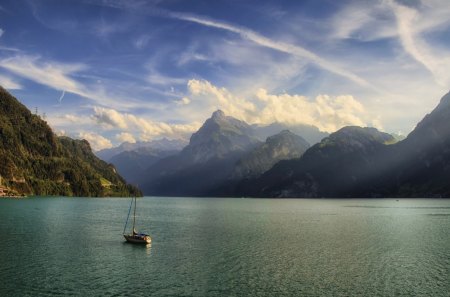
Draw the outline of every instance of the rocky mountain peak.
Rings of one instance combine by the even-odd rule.
[[[220,158],[230,153],[240,151],[246,151],[259,142],[254,135],[253,129],[246,123],[231,116],[226,116],[223,111],[217,110],[212,114],[211,118],[207,119],[201,128],[191,136],[190,143],[183,151],[191,155],[191,159],[197,162],[203,162],[212,158]]]
[[[436,108],[435,109],[435,110],[439,110],[446,109],[450,108],[450,90],[448,93],[441,98],[440,102]]]
[[[226,115],[225,114],[222,110],[219,109],[214,112],[213,113],[211,117],[211,119],[216,120],[221,120],[225,119]]]
[[[267,137],[267,142],[273,141],[277,141],[282,139],[290,137],[294,137],[297,136],[297,135],[293,133],[289,130],[288,131],[287,129],[282,131],[277,134]]]

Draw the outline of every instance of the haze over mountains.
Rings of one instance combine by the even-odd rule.
[[[236,168],[230,169],[228,178],[234,180],[250,176],[258,175],[268,169],[279,160],[292,158],[300,156],[309,145],[317,142],[328,134],[313,126],[303,125],[290,125],[275,123],[267,126],[249,125],[230,116],[225,115],[223,111],[217,110],[205,123],[198,132],[193,134],[190,141],[161,139],[148,142],[124,143],[117,147],[96,152],[100,158],[115,165],[118,171],[128,181],[133,184],[139,184],[146,188],[146,176],[150,174],[152,180],[155,173],[148,173],[155,171],[166,170],[159,168],[148,169],[158,161],[168,156],[175,155],[185,148],[182,158],[175,162],[182,162],[181,167],[200,165],[204,166],[208,162],[231,162]],[[287,128],[301,132],[306,135],[309,142],[291,132]],[[285,131],[265,144],[266,138],[278,133]],[[234,164],[239,159],[239,164]],[[257,149],[252,152],[252,148]],[[243,157],[248,152],[248,156]]]
[[[407,138],[402,141],[392,144],[393,140],[391,136],[379,132],[372,128],[346,127],[334,133],[309,149],[301,159],[281,162],[258,178],[251,180],[243,181],[235,191],[234,195],[266,197],[419,197],[450,197],[450,185],[448,181],[450,177],[450,127],[448,123],[450,116],[450,93],[442,98],[438,106],[420,122]]]
[[[205,196],[211,193],[228,178],[238,160],[245,154],[260,144],[251,126],[242,121],[226,115],[220,109],[211,116],[197,132],[192,135],[189,144],[179,154],[159,161],[153,166],[149,168],[139,184],[149,195],[188,196]]]
[[[352,126],[344,127],[311,146],[302,136],[284,129],[262,140],[260,136],[286,127],[276,124],[264,127],[253,126],[217,110],[188,141],[162,139],[144,143],[126,143],[117,148],[102,151],[97,153],[115,165],[126,177],[128,181],[139,186],[146,195],[173,196],[296,197],[450,197],[450,125],[450,93],[444,96],[437,107],[421,121],[404,140],[399,141],[391,135],[374,129]],[[5,90],[0,88],[1,102],[0,133],[0,173],[3,185],[20,194],[98,196],[139,194],[138,190],[126,184],[114,167],[103,162],[94,156],[87,141],[56,136],[44,121],[29,111]],[[323,133],[312,127],[301,127],[310,139],[318,139]]]
[[[180,151],[168,157],[161,157],[137,176],[133,177],[147,195],[184,196],[313,197],[450,197],[450,188],[447,184],[450,174],[450,129],[447,122],[450,117],[450,95],[446,94],[442,99],[438,107],[421,121],[405,140],[398,141],[397,137],[381,132],[374,128],[345,127],[326,137],[311,146],[302,136],[282,129],[262,142],[261,136],[285,127],[276,124],[266,127],[251,126],[230,116],[225,115],[222,111],[216,111],[191,138],[189,144]],[[321,134],[310,134],[309,139],[319,138]]]
[[[285,129],[287,125],[275,124],[267,126],[250,125],[233,117],[225,115],[223,111],[217,110],[191,138],[189,144],[178,152],[172,149],[156,149],[155,145],[149,143],[146,148],[136,148],[116,154],[109,159],[127,179],[133,184],[137,184],[150,195],[179,196],[190,196],[223,195],[234,184],[244,178],[255,177],[269,169],[279,160],[297,158],[303,154],[310,145],[305,139]],[[327,134],[312,126],[291,126],[299,131],[303,131],[312,142]],[[116,153],[126,147],[131,147],[127,144],[114,149],[106,150],[96,153],[100,156],[111,153]],[[273,131],[279,134],[264,138]]]

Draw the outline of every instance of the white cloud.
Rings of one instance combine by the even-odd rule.
[[[125,142],[132,143],[136,143],[136,140],[134,136],[130,133],[125,132],[121,132],[123,133],[120,133],[115,136],[116,140],[120,141],[121,143]]]
[[[104,149],[113,147],[113,146],[110,140],[100,135],[93,132],[80,132],[78,136],[79,136],[80,139],[84,139],[88,141],[90,143],[91,147],[94,151],[98,151]]]
[[[81,124],[82,123],[86,121],[86,118],[71,114],[66,114],[60,117],[60,118],[71,123]]]
[[[70,64],[48,63],[39,63],[37,57],[23,56],[18,56],[12,58],[2,59],[0,66],[10,71],[44,85],[49,85],[54,88],[59,89],[64,89],[77,94],[84,96],[81,85],[70,77],[71,74],[78,72],[87,68],[84,64]]]
[[[66,131],[64,130],[56,130],[55,133],[57,136],[66,136]]]
[[[176,104],[181,105],[186,105],[190,103],[192,101],[187,97],[182,97],[180,100],[176,101]]]
[[[282,94],[277,95],[269,94],[264,89],[260,89],[255,97],[265,103],[255,118],[255,121],[262,124],[268,124],[272,122],[278,122],[292,124],[300,124],[313,125],[326,132],[333,132],[345,126],[353,125],[360,126],[368,126],[364,118],[366,117],[365,110],[361,103],[349,95],[345,95],[334,97],[326,95],[319,95],[313,100],[303,96],[298,95]]]
[[[292,55],[301,58],[306,59],[324,69],[341,76],[345,77],[362,86],[369,87],[375,89],[372,85],[362,78],[355,74],[335,64],[302,47],[292,44],[273,40],[246,28],[232,25],[227,23],[198,16],[181,13],[172,13],[169,15],[174,18],[199,24],[210,27],[221,29],[238,34],[243,38],[252,41],[260,46],[268,48]]]
[[[210,58],[205,55],[199,53],[186,51],[179,56],[178,63],[179,66],[183,66],[191,62],[200,61],[210,61]]]
[[[380,127],[379,119],[374,120],[370,118],[362,104],[351,95],[334,96],[320,95],[313,99],[303,96],[295,94],[270,94],[264,89],[260,89],[247,99],[241,98],[224,88],[218,88],[207,81],[191,80],[188,84],[192,106],[185,110],[185,114],[192,114],[192,109],[202,110],[206,119],[214,109],[221,109],[227,114],[252,124],[269,124],[275,122],[291,124],[300,124],[313,125],[317,127],[322,131],[333,132],[344,126],[351,125],[364,126],[376,124]]]
[[[0,50],[2,51],[17,52],[21,52],[22,50],[17,48],[2,46],[0,44]]]
[[[181,118],[188,122],[203,121],[211,115],[211,113],[220,108],[227,114],[240,119],[246,119],[246,115],[253,112],[257,109],[252,102],[241,97],[235,95],[225,88],[218,87],[205,80],[200,80],[192,79],[187,83],[188,93],[185,97],[189,98],[189,104],[180,104],[180,101],[175,101],[174,109],[171,110],[173,115],[177,118]]]
[[[104,108],[98,107],[94,107],[94,113],[93,117],[97,122],[98,123],[105,126],[105,127],[113,129],[117,128],[122,129],[126,129],[128,126],[124,116],[115,110],[113,109]]]
[[[442,86],[446,86],[450,81],[450,77],[448,74],[448,68],[450,65],[450,60],[447,58],[442,59],[441,57],[446,57],[449,55],[436,55],[421,36],[421,30],[417,28],[416,23],[423,17],[418,10],[398,4],[393,1],[388,1],[394,13],[397,21],[397,33],[402,45],[406,52],[418,62],[422,64],[425,68],[431,72],[436,81],[436,83]]]
[[[21,85],[12,79],[12,78],[1,75],[0,76],[0,85],[4,87],[6,89],[11,89],[9,90],[17,89],[21,89],[23,88],[22,85]]]
[[[87,116],[72,114],[66,113],[68,114],[57,114],[53,112],[47,112],[48,116],[47,121],[54,131],[65,131],[64,135],[79,137],[78,136],[80,132],[89,131],[93,132],[93,126],[95,123],[91,117]]]
[[[4,33],[5,31],[1,28],[0,29],[0,38]]]
[[[112,95],[108,92],[114,92],[109,90],[115,86],[109,86],[108,91],[102,86],[98,84],[96,80],[89,84],[79,82],[74,77],[89,69],[87,65],[80,63],[70,64],[64,63],[60,63],[53,61],[46,61],[36,56],[18,55],[13,57],[0,60],[0,66],[14,73],[19,76],[26,78],[38,83],[52,88],[56,90],[65,90],[66,93],[69,92],[94,101],[99,105],[108,106],[113,106],[117,108],[123,108],[142,107],[142,103],[140,104],[130,98],[125,99]]]
[[[394,20],[391,10],[387,8],[383,1],[374,1],[370,2],[357,2],[344,6],[344,8],[333,16],[328,27],[331,29],[331,38],[336,39],[345,39],[349,38],[364,41],[369,41],[378,39],[395,37],[396,33],[395,29]]]
[[[133,44],[136,49],[140,50],[144,49],[147,45],[151,38],[151,36],[150,36],[146,34],[140,36],[135,40],[134,40]]]
[[[109,129],[133,131],[133,134],[140,134],[140,140],[146,141],[158,136],[177,137],[181,137],[183,138],[189,135],[198,129],[200,125],[199,123],[185,124],[169,124],[162,122],[156,122],[127,113],[121,113],[115,110],[106,108],[96,107],[94,111],[93,119],[94,117],[98,123]]]
[[[447,46],[439,46],[439,42],[433,41],[429,34],[438,32],[448,29],[450,25],[450,7],[446,0],[429,0],[420,2],[416,7],[412,1],[408,6],[394,0],[365,2],[361,4],[348,5],[342,10],[334,15],[330,23],[331,31],[331,37],[338,40],[350,38],[362,41],[376,41],[388,38],[398,38],[403,51],[396,51],[397,59],[401,59],[405,53],[429,72],[438,86],[447,88],[450,82],[450,75],[448,71],[450,64],[450,53]],[[400,66],[394,58],[386,56],[378,57],[384,59],[389,59],[393,69]],[[378,74],[366,76],[372,82],[376,83]],[[365,51],[366,60],[376,60],[377,56],[369,59]],[[353,47],[352,52],[357,52]]]
[[[147,76],[147,80],[150,84],[155,85],[164,85],[162,86],[171,85],[176,85],[185,84],[187,80],[186,79],[169,77],[161,74],[160,73],[152,72]]]

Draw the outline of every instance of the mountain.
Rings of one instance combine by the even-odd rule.
[[[320,131],[317,127],[310,125],[295,124],[290,125],[281,123],[273,123],[265,126],[259,125],[252,125],[256,136],[264,141],[268,137],[276,134],[284,130],[288,130],[297,135],[301,135],[310,145],[316,144],[326,137],[330,134],[325,132]]]
[[[193,163],[203,163],[211,159],[222,159],[231,154],[242,152],[254,147],[259,142],[251,126],[244,122],[236,119],[230,116],[226,116],[223,111],[217,110],[212,115],[197,132],[192,135],[188,146],[183,150],[183,154]]]
[[[179,150],[161,150],[156,148],[143,146],[132,150],[124,151],[110,158],[109,162],[115,166],[118,172],[125,180],[131,184],[137,184],[147,169],[158,161],[169,156],[179,153]]]
[[[140,191],[136,188],[127,184],[116,172],[114,167],[100,160],[94,155],[88,142],[84,140],[74,140],[67,137],[57,137],[46,123],[38,116],[33,114],[15,98],[4,89],[0,87],[0,172],[2,185],[19,194],[36,195],[94,196],[121,196],[140,195]]]
[[[415,128],[404,140],[397,142],[392,136],[379,132],[372,128],[346,127],[331,135],[312,147],[299,160],[282,161],[258,178],[242,181],[233,194],[237,196],[276,197],[450,197],[450,127],[448,123],[450,119],[450,92],[441,99],[438,106],[420,122]]]
[[[218,110],[208,119],[198,131],[191,136],[189,144],[177,155],[160,160],[148,169],[140,184],[145,193],[149,195],[186,196],[202,196],[206,195],[229,177],[237,161],[245,154],[260,144],[255,135],[251,126],[230,116],[226,116],[222,111]]]
[[[422,121],[418,123],[415,129],[408,135],[406,139],[396,144],[395,149],[391,157],[390,163],[396,166],[386,166],[386,170],[391,172],[388,179],[384,182],[384,186],[389,188],[396,196],[403,197],[450,197],[450,155],[450,91],[441,99],[439,104],[430,114],[426,115]]]
[[[95,152],[96,155],[101,159],[108,162],[115,156],[121,153],[135,151],[138,155],[142,152],[145,156],[149,150],[157,151],[161,152],[168,151],[180,151],[189,143],[182,139],[171,139],[163,138],[150,141],[144,142],[139,141],[135,143],[125,142],[118,146],[113,148],[105,149]]]
[[[284,160],[293,159],[301,157],[310,146],[306,140],[288,130],[284,130],[278,134],[268,137],[265,143],[260,145],[240,159],[237,163],[232,175],[232,179],[252,178],[260,175],[268,170],[279,161]]]
[[[300,159],[281,161],[257,179],[243,181],[237,188],[235,195],[243,196],[278,197],[357,197],[361,190],[366,184],[371,182],[373,177],[372,172],[378,166],[379,158],[389,146],[384,144],[395,141],[390,134],[380,132],[374,128],[344,127],[323,140],[306,151]]]

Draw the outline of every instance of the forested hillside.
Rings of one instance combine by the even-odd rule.
[[[88,142],[84,140],[74,140],[70,138],[56,136],[46,122],[38,116],[33,114],[15,98],[0,86],[0,172],[2,185],[20,194],[35,195],[98,196],[118,196],[141,195],[139,190],[127,184],[116,172],[114,167],[99,159],[94,155]]]

